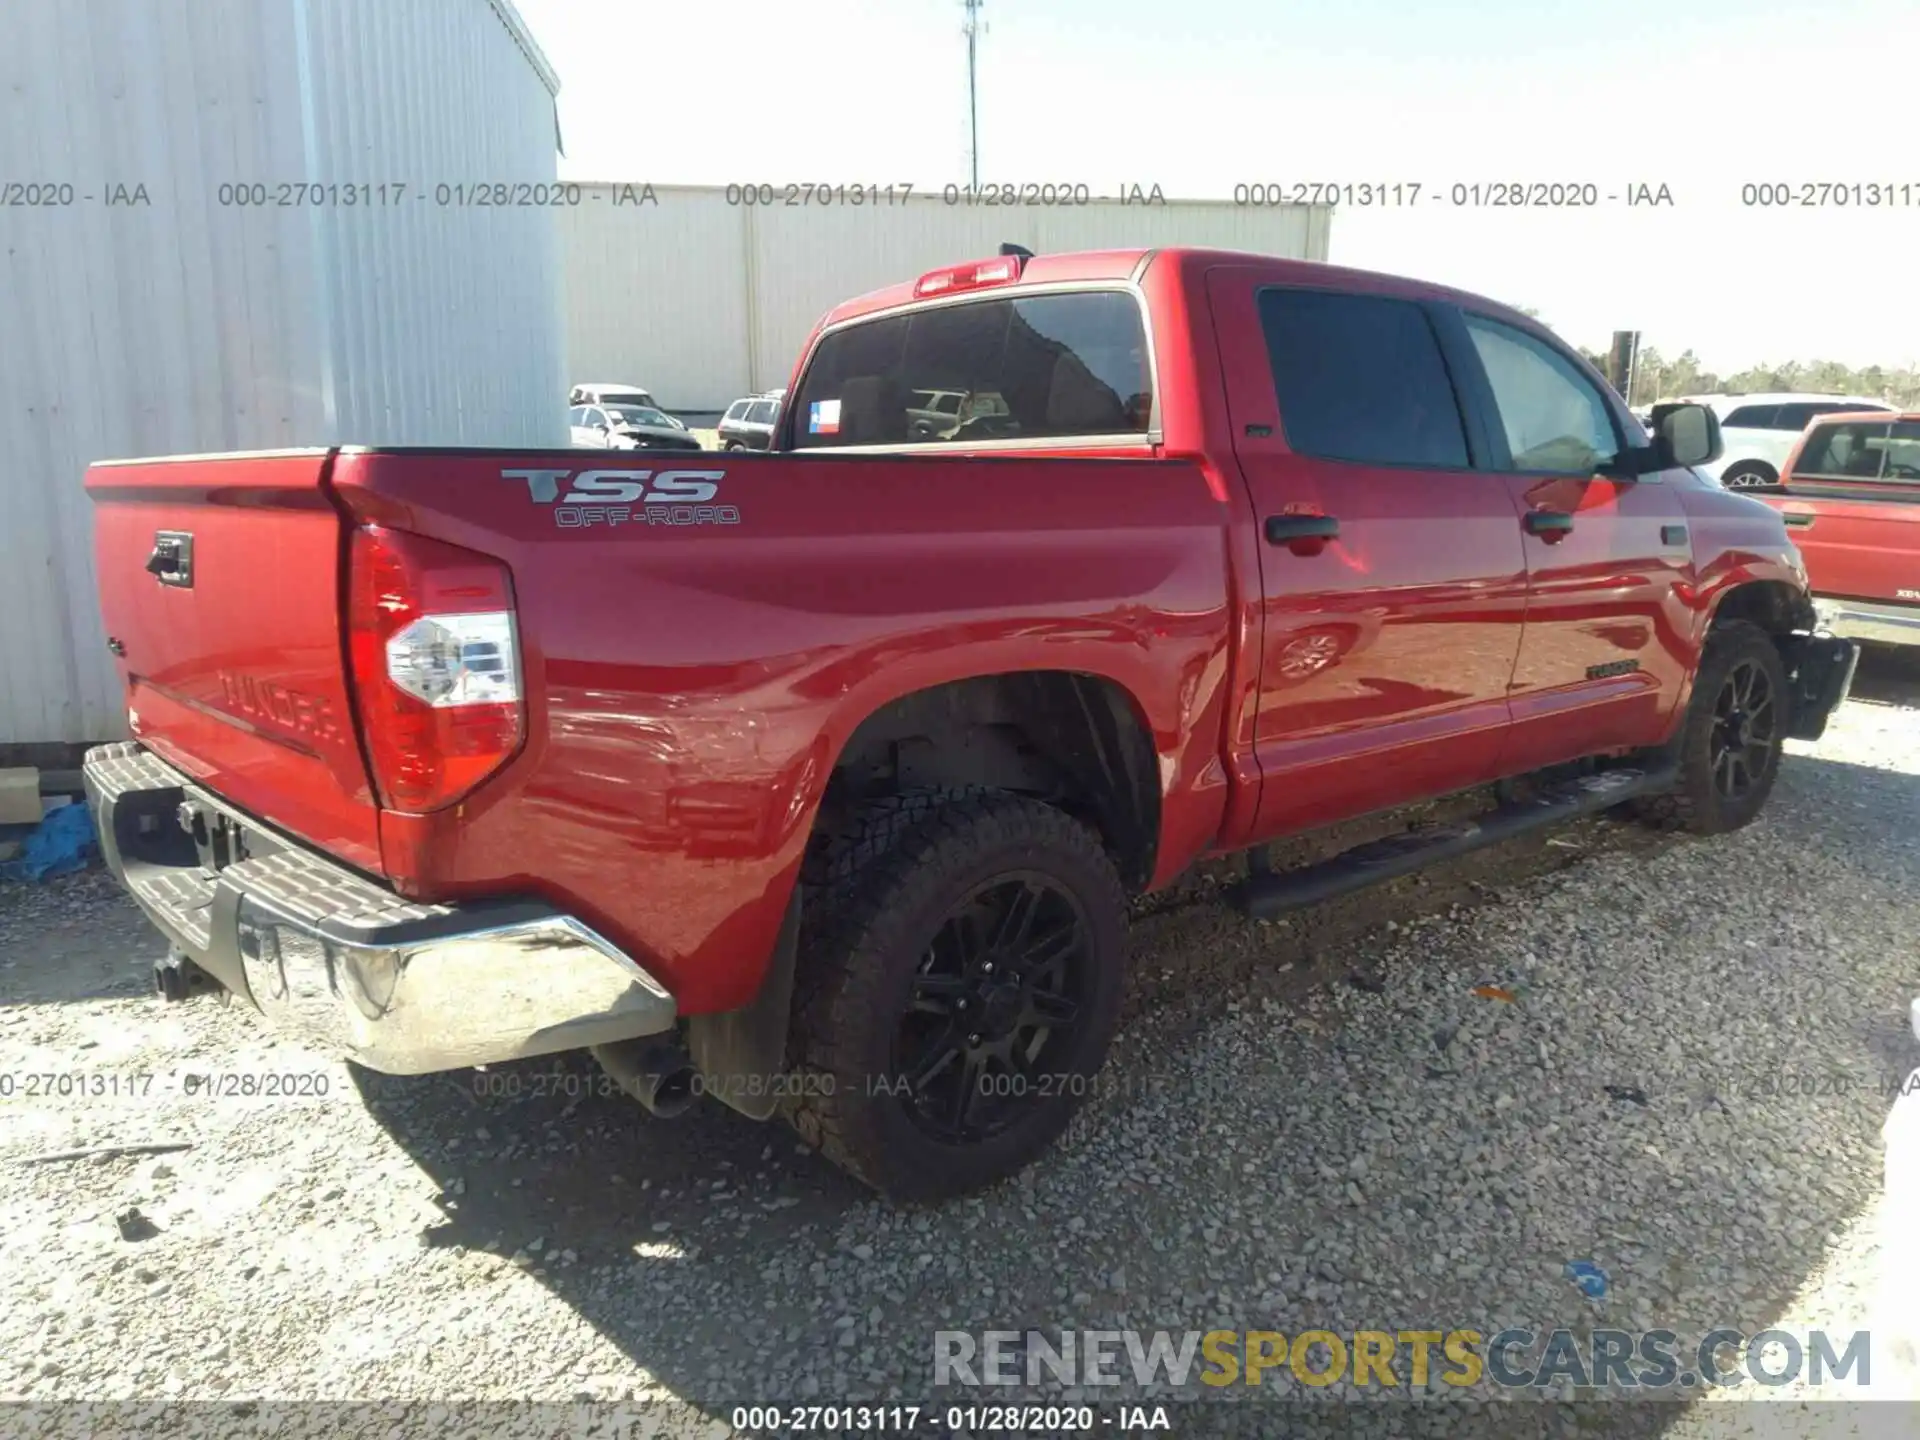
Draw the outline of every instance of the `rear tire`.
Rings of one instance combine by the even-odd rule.
[[[1677,746],[1680,775],[1674,790],[1639,803],[1640,815],[1660,827],[1716,835],[1741,828],[1758,816],[1777,778],[1790,702],[1784,665],[1770,635],[1752,622],[1734,621],[1715,628],[1709,634]]]
[[[1721,475],[1722,487],[1729,489],[1755,489],[1772,488],[1778,486],[1778,473],[1772,466],[1760,461],[1743,461],[1727,468]]]
[[[979,1189],[1027,1165],[1057,1138],[1090,1090],[1115,1028],[1122,998],[1127,900],[1112,861],[1094,832],[1051,805],[1000,791],[947,791],[896,797],[871,808],[820,854],[804,913],[794,1009],[788,1118],[803,1139],[857,1178],[897,1200],[936,1201]]]

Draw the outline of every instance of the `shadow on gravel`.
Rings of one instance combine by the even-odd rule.
[[[1920,647],[1893,646],[1869,644],[1864,646],[1851,691],[1851,698],[1866,703],[1920,708]]]

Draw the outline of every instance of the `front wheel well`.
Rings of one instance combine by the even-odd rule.
[[[1716,629],[1736,621],[1745,621],[1756,625],[1776,638],[1812,628],[1815,618],[1811,600],[1801,591],[1783,581],[1754,581],[1737,586],[1724,595],[1714,609],[1710,628]]]
[[[1115,682],[1075,671],[1023,671],[959,680],[902,696],[865,719],[842,749],[824,794],[815,834],[834,834],[872,801],[917,789],[982,786],[1031,796],[1055,805],[1091,826],[1101,836],[1130,892],[1144,891],[1155,867],[1160,824],[1158,768],[1148,726],[1130,694]]]

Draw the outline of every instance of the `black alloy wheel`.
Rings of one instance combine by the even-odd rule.
[[[1735,802],[1744,800],[1770,768],[1779,740],[1778,708],[1773,680],[1757,661],[1743,659],[1730,667],[1715,699],[1713,727],[1709,745],[1710,768],[1715,790],[1722,799]]]
[[[993,878],[981,885],[946,916],[921,961],[893,1039],[893,1074],[904,1082],[911,1118],[932,1137],[948,1144],[975,1144],[1003,1131],[1049,1092],[1048,1057],[1068,1045],[1085,1009],[1092,933],[1079,904],[1066,889],[1042,873],[1025,872]]]

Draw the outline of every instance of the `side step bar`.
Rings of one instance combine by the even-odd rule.
[[[1531,799],[1504,805],[1481,817],[1428,830],[1412,831],[1369,842],[1314,865],[1295,870],[1254,875],[1233,890],[1232,901],[1253,919],[1269,919],[1287,911],[1310,906],[1533,831],[1604,810],[1640,796],[1663,792],[1677,783],[1677,769],[1670,765],[1652,769],[1623,767],[1554,784]]]

